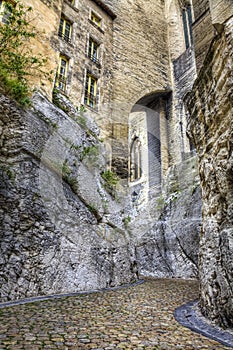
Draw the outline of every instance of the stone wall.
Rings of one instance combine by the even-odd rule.
[[[209,0],[210,4],[211,16],[212,22],[215,27],[218,31],[221,31],[223,28],[223,23],[231,17],[233,16],[233,9],[231,0]]]
[[[210,11],[209,4],[209,0],[193,0],[194,16],[193,31],[194,39],[195,53],[197,72],[201,69],[203,63],[211,42],[214,36],[214,28],[212,24]]]
[[[232,104],[233,96],[232,79],[233,57],[232,53],[233,37],[233,17],[225,23],[223,33],[216,37],[212,44],[193,89],[187,98],[187,103],[190,113],[190,133],[198,153],[202,192],[203,206],[203,223],[200,246],[199,268],[200,282],[200,307],[204,315],[223,327],[233,327],[232,287],[233,283],[232,275],[233,237],[232,221],[233,215],[232,207],[233,191],[233,156],[232,151],[233,147],[232,140],[233,129],[232,114]]]
[[[52,99],[53,80],[55,76],[57,68],[58,58],[58,54],[53,48],[51,44],[51,40],[54,35],[57,36],[62,4],[62,0],[55,1],[45,0],[44,1],[38,0],[40,1],[23,0],[22,3],[24,6],[33,8],[30,14],[30,20],[33,26],[36,28],[37,34],[35,38],[30,40],[30,48],[34,55],[41,55],[42,58],[46,58],[47,62],[45,68],[48,72],[52,71],[54,73],[51,75],[52,81],[45,79],[42,81],[37,77],[36,72],[30,78],[30,84],[33,89],[40,89],[48,98]]]
[[[149,93],[153,92],[166,90],[170,84],[169,59],[169,55],[167,41],[167,27],[165,17],[165,6],[163,1],[158,0],[154,3],[147,1],[137,1],[115,0],[111,1],[105,0],[106,3],[113,8],[117,16],[113,25],[113,38],[114,42],[113,46],[114,64],[113,68],[114,80],[114,100],[121,102],[126,102],[131,104],[128,114],[133,106],[140,98]]]

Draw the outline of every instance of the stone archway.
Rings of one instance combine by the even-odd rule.
[[[169,108],[171,97],[171,93],[159,92],[154,92],[139,99],[132,109],[129,118],[129,144],[130,150],[135,139],[140,140],[142,150],[141,151],[141,176],[136,178],[132,176],[131,159],[129,163],[129,180],[129,184],[133,194],[134,200],[137,203],[143,200],[148,200],[153,197],[160,195],[162,188],[162,180],[168,168],[169,159],[168,144],[168,130]]]

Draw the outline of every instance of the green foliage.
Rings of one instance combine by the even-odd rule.
[[[86,129],[87,125],[87,122],[85,116],[84,117],[81,113],[76,119],[77,123],[83,128]]]
[[[102,200],[102,205],[104,210],[107,211],[108,207],[108,201],[105,199]]]
[[[77,179],[73,177],[69,176],[67,176],[66,180],[67,182],[76,194],[78,191],[79,186],[78,183]]]
[[[122,221],[127,228],[128,224],[131,222],[131,218],[132,217],[128,216],[124,218],[123,217]]]
[[[77,115],[76,120],[80,126],[84,129],[87,129],[87,120],[84,114],[86,111],[85,107],[82,105],[78,106],[80,107],[76,107],[77,113],[78,111],[78,117]]]
[[[101,176],[105,182],[104,185],[104,186],[109,193],[114,197],[116,198],[116,187],[119,181],[119,179],[116,173],[110,170],[108,170],[106,171],[101,173]]]
[[[88,207],[88,209],[93,215],[97,216],[98,215],[98,211],[95,206],[95,204],[92,203],[88,204],[87,209]]]
[[[64,161],[62,168],[62,175],[64,180],[68,183],[75,193],[77,193],[79,186],[78,187],[78,182],[76,177],[72,176],[72,171],[69,165],[67,160]]]
[[[157,210],[159,210],[163,209],[166,203],[166,202],[162,194],[156,199],[157,206]]]
[[[18,1],[15,6],[9,3],[5,4],[4,13],[8,12],[7,19],[7,23],[0,25],[0,85],[4,92],[16,100],[22,105],[28,105],[30,102],[30,93],[29,80],[31,76],[37,76],[41,78],[45,78],[50,79],[50,74],[43,69],[47,60],[41,55],[34,56],[30,47],[30,40],[36,37],[37,33],[35,27],[31,24],[32,20],[28,19],[32,11],[32,7],[26,7]]]
[[[58,128],[58,124],[55,122],[54,122],[50,119],[41,113],[37,113],[40,118],[55,130],[59,129]]]
[[[81,153],[80,158],[81,161],[87,157],[91,158],[95,158],[99,155],[99,151],[98,146],[94,145],[92,146],[90,146],[84,147]]]
[[[108,170],[104,172],[101,175],[102,177],[108,185],[112,187],[117,185],[119,180],[117,174],[111,171],[112,170]]]
[[[16,175],[14,171],[14,170],[11,169],[10,166],[0,165],[0,169],[8,178],[10,180],[13,182],[15,181]]]

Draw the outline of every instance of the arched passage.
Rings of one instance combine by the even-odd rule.
[[[137,139],[140,140],[142,150],[141,151],[141,162],[140,177],[135,178],[132,173],[132,167],[130,170],[130,186],[134,195],[134,200],[136,197],[143,197],[149,199],[161,193],[162,187],[162,179],[168,167],[169,158],[168,151],[168,124],[170,107],[171,93],[159,92],[147,95],[140,99],[138,101],[132,108],[129,119],[129,142],[131,146],[130,152],[132,158],[132,146]],[[130,160],[130,164],[132,164],[132,160]]]

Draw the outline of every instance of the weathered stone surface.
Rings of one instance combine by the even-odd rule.
[[[196,276],[196,258],[198,247],[198,236],[200,199],[196,187],[198,183],[194,163],[190,161],[171,170],[165,195],[161,205],[158,198],[153,198],[141,208],[133,205],[126,190],[119,185],[116,200],[106,191],[104,182],[100,175],[105,168],[105,150],[102,143],[97,141],[98,128],[88,119],[84,126],[79,126],[79,115],[67,101],[62,101],[72,118],[49,102],[41,95],[34,96],[33,107],[28,111],[21,110],[5,97],[1,95],[1,213],[1,299],[6,300],[35,295],[101,288],[133,281],[138,278],[138,265],[142,273],[155,276],[184,277]],[[191,205],[192,198],[197,199],[197,206]],[[193,223],[192,219],[197,217],[197,221]]]
[[[147,213],[147,230],[143,229],[142,221],[137,231],[138,239],[136,247],[137,259],[139,267],[139,272],[143,275],[157,277],[176,277],[189,278],[198,276],[198,262],[199,236],[201,224],[201,197],[199,185],[199,179],[196,164],[196,157],[193,158],[171,169],[167,179],[167,193],[156,198],[150,204],[151,211]]]
[[[232,136],[233,132],[232,113],[233,90],[232,85],[232,70],[233,22],[232,18],[224,24],[224,31],[213,42],[202,69],[192,91],[187,98],[187,103],[191,116],[189,122],[192,139],[198,151],[203,203],[203,224],[200,247],[200,282],[201,286],[200,305],[203,314],[222,326],[233,327],[233,315],[232,292],[233,281],[232,276],[233,263],[232,259],[233,253],[232,209],[233,191],[233,171]]]
[[[233,16],[233,9],[232,2],[229,0],[210,0],[210,4],[211,16],[212,22],[215,27],[218,31],[221,31],[223,29],[223,25],[229,18]]]
[[[119,206],[106,191],[100,174],[105,164],[101,149],[102,146],[94,136],[83,129],[63,112],[44,99],[40,94],[34,100],[34,108],[26,112],[18,108],[5,97],[1,96],[1,220],[1,280],[1,300],[15,299],[34,295],[93,289],[134,281],[137,277],[137,271],[134,250],[126,235],[120,214],[116,225],[108,220],[105,212],[120,212]]]

